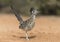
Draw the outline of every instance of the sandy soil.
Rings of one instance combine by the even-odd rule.
[[[35,23],[36,21],[36,24],[34,28],[30,31],[29,30],[29,34],[30,40],[28,41],[25,39],[25,32],[24,31],[19,29],[19,23],[15,16],[13,15],[5,14],[1,14],[0,17],[0,42],[56,42],[60,42],[60,17],[54,16],[43,16],[37,17]]]

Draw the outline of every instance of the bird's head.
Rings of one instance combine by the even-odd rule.
[[[30,11],[31,14],[36,15],[39,13],[39,10],[34,8],[31,8]]]

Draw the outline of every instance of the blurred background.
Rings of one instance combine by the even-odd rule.
[[[26,40],[25,39],[25,32],[24,31],[19,29],[20,22],[19,22],[13,13],[10,7],[11,5],[15,7],[15,8],[21,12],[23,17],[21,17],[25,20],[26,19],[27,21],[27,19],[30,15],[30,11],[31,7],[33,7],[39,10],[39,13],[35,21],[35,25],[33,30],[29,32],[29,39],[31,35],[32,36],[30,40],[28,42],[56,42],[60,42],[60,0],[0,0],[0,42],[27,42]]]
[[[11,5],[12,5],[18,9],[23,15],[29,15],[30,14],[29,11],[31,7],[33,7],[39,9],[40,13],[40,14],[37,15],[60,15],[60,0],[0,0],[0,13],[12,13],[10,6]]]

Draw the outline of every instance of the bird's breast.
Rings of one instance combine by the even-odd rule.
[[[30,22],[32,23],[28,22],[30,23],[22,23],[19,27],[19,28],[24,30],[27,31],[31,30],[34,26],[35,24],[35,22]]]

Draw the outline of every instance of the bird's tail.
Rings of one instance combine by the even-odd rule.
[[[13,12],[18,20],[18,21],[22,23],[23,21],[23,20],[20,13],[16,8],[11,5],[11,8]]]

